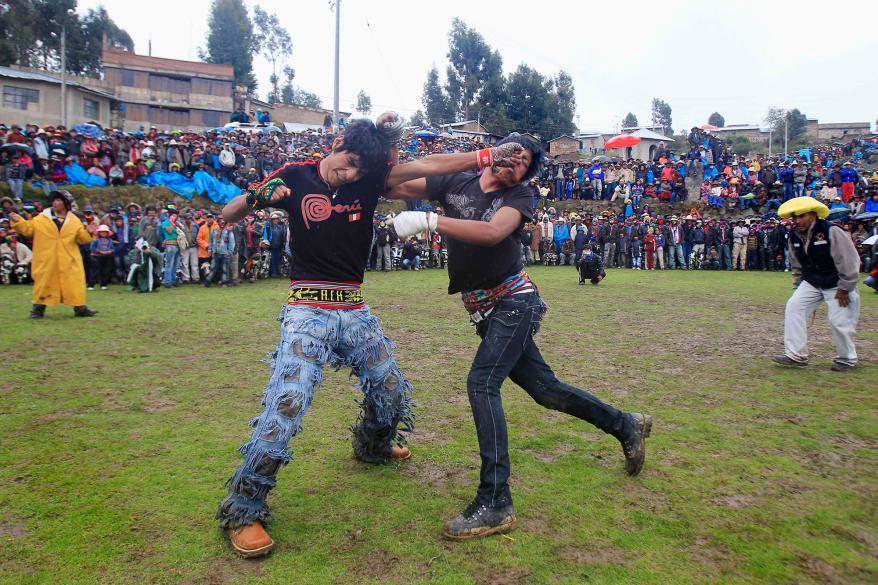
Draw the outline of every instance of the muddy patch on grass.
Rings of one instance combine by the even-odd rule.
[[[629,559],[629,555],[626,551],[602,541],[588,543],[581,545],[569,545],[560,550],[560,557],[568,562],[580,566],[603,565],[624,565]]]
[[[5,539],[17,539],[24,538],[28,533],[27,526],[21,521],[14,518],[5,518],[0,525],[0,540]]]
[[[523,452],[544,463],[552,463],[565,455],[577,452],[577,448],[573,445],[561,442],[549,447],[542,449],[523,449]]]
[[[715,505],[733,509],[740,509],[752,506],[757,502],[757,498],[754,496],[746,494],[732,494],[730,495],[720,496],[713,499]]]
[[[699,565],[700,570],[711,576],[717,576],[733,569],[733,555],[726,549],[717,545],[712,539],[702,536],[698,536],[689,550],[693,560]]]
[[[467,469],[461,466],[453,466],[423,459],[417,460],[413,458],[405,465],[400,467],[400,474],[412,480],[421,485],[426,484],[432,487],[443,490],[447,489],[449,485],[454,485],[462,483],[466,479]]]
[[[351,573],[357,575],[356,579],[349,582],[361,582],[367,580],[374,580],[381,583],[408,583],[409,579],[396,573],[397,568],[401,561],[401,557],[382,550],[377,550],[359,557],[359,561],[356,567]]]
[[[263,560],[255,559],[244,559],[236,557],[229,547],[224,555],[216,558],[209,564],[202,576],[193,582],[202,585],[226,585],[244,582],[250,578],[264,576]]]
[[[38,423],[46,423],[84,415],[87,411],[75,409],[68,410],[64,410],[50,413],[41,416],[37,419]]]
[[[493,570],[476,578],[477,585],[521,585],[530,582],[531,570],[523,567],[518,567],[507,569],[499,569]]]
[[[846,579],[839,575],[837,570],[831,565],[823,560],[806,555],[800,555],[797,560],[797,564],[804,573],[818,582],[822,584],[831,585],[847,583]]]

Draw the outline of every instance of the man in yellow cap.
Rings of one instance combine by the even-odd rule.
[[[807,320],[824,301],[828,308],[828,318],[837,351],[831,369],[835,371],[843,371],[853,368],[857,362],[854,338],[859,315],[860,301],[856,287],[858,280],[859,256],[849,235],[839,227],[826,221],[829,209],[813,197],[798,197],[785,202],[778,211],[780,217],[792,217],[796,228],[790,233],[788,247],[795,292],[786,304],[784,334],[785,355],[774,357],[773,361],[781,365],[799,367],[806,366],[808,362],[807,335]]]

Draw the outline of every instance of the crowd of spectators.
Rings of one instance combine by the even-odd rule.
[[[684,268],[689,269],[787,270],[786,236],[791,227],[773,213],[784,200],[805,194],[823,199],[849,232],[862,253],[864,271],[874,265],[874,248],[861,243],[876,231],[875,219],[856,217],[878,211],[878,173],[865,170],[871,147],[870,143],[815,146],[789,157],[743,157],[732,154],[720,140],[693,128],[688,151],[680,156],[661,146],[652,161],[600,158],[592,162],[547,163],[531,184],[534,194],[534,221],[522,231],[522,251],[527,263],[574,264],[586,249],[594,249],[607,267],[642,269]],[[0,160],[12,196],[0,199],[0,255],[4,260],[4,281],[26,280],[28,242],[9,232],[4,218],[15,209],[27,219],[43,209],[37,201],[21,201],[23,184],[29,180],[48,191],[65,184],[64,167],[71,161],[114,184],[129,184],[157,170],[190,175],[199,169],[242,188],[292,161],[319,160],[329,153],[334,134],[321,128],[292,134],[273,127],[243,127],[202,132],[160,132],[155,128],[133,133],[110,130],[93,137],[64,127],[0,126]],[[104,287],[115,281],[141,291],[195,282],[228,286],[266,276],[282,276],[290,253],[285,216],[279,212],[255,212],[238,224],[225,225],[214,209],[177,208],[159,203],[142,209],[135,203],[98,210],[88,206],[76,211],[96,240],[82,249],[89,288]],[[446,254],[441,236],[431,233],[399,243],[382,216],[377,216],[369,267],[380,270],[444,267]],[[473,137],[442,135],[423,137],[409,131],[399,146],[402,163],[433,153],[475,151],[482,144]],[[602,212],[556,212],[554,201],[605,201]],[[692,210],[683,217],[655,212],[661,201],[693,203]]]

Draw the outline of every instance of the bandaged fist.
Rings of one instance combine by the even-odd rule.
[[[513,167],[521,161],[521,155],[525,149],[518,143],[510,142],[499,146],[483,149],[477,152],[478,160],[478,168],[482,169],[490,167],[495,170],[500,167]]]
[[[376,127],[383,140],[388,143],[394,143],[400,141],[403,135],[403,122],[396,112],[388,111],[381,114],[376,121]]]
[[[438,215],[431,212],[425,212],[405,211],[400,213],[389,221],[399,239],[404,239],[428,230],[432,232],[436,231],[438,220]]]

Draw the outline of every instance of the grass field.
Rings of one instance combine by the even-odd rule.
[[[465,377],[477,342],[457,298],[446,295],[443,271],[368,275],[366,297],[398,348],[398,361],[415,386],[418,421],[411,460],[383,467],[364,466],[352,459],[348,428],[357,415],[357,392],[345,372],[328,374],[292,446],[296,460],[282,472],[271,498],[276,551],[263,561],[236,559],[213,518],[227,479],[240,461],[236,449],[248,434],[247,421],[257,414],[268,368],[259,362],[278,340],[277,312],[286,284],[277,280],[225,290],[194,287],[139,296],[118,287],[89,294],[89,304],[102,313],[92,320],[73,319],[71,309],[52,308],[43,322],[28,322],[29,287],[0,289],[0,551],[0,581],[7,583],[649,583],[878,583],[878,397],[875,393],[878,296],[864,288],[858,343],[862,367],[843,374],[828,371],[833,351],[823,308],[812,333],[812,366],[789,372],[768,362],[781,348],[783,304],[790,293],[789,274],[612,271],[600,287],[577,287],[572,268],[536,268],[531,271],[550,307],[538,340],[559,377],[623,408],[652,414],[656,418],[643,475],[625,477],[619,443],[582,422],[538,406],[510,382],[503,387],[510,428],[513,491],[521,528],[508,537],[453,544],[440,539],[441,524],[472,499],[478,479],[477,445],[466,394]]]

